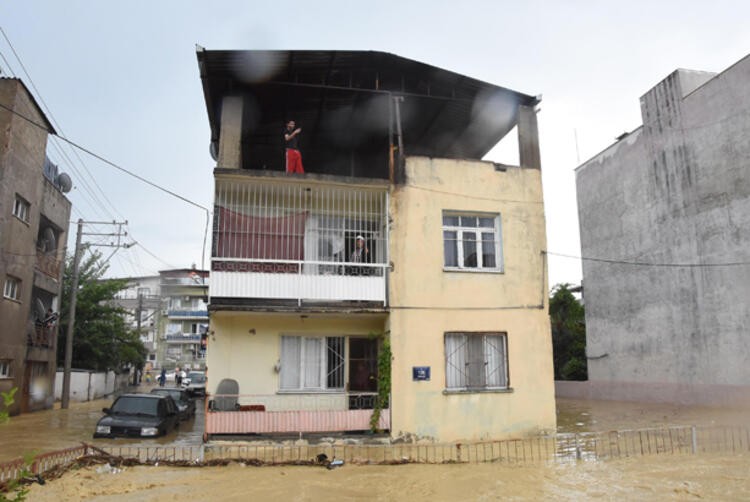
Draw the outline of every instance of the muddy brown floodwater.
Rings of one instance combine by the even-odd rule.
[[[107,472],[100,466],[67,472],[61,479],[32,486],[29,501],[162,501],[174,498],[194,500],[385,500],[389,501],[496,500],[582,500],[586,499],[657,500],[682,500],[698,498],[709,500],[750,500],[750,454],[646,455],[608,460],[539,465],[481,464],[371,466],[346,465],[331,471],[318,467],[245,467],[235,464],[224,467],[188,468],[160,467],[128,467],[117,473]],[[693,406],[558,399],[558,432],[602,431],[685,425],[746,425],[750,412],[745,409],[723,409]],[[90,441],[94,425],[109,400],[90,403],[76,404],[69,410],[52,410],[12,418],[11,423],[0,427],[0,460],[17,457],[31,450],[46,451],[72,446],[81,441]],[[199,444],[203,417],[200,411],[194,422],[185,423],[179,433],[148,443],[181,445]],[[96,441],[92,444],[141,444],[119,440]]]

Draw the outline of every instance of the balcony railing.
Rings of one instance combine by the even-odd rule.
[[[208,318],[208,310],[168,310],[167,313],[168,317],[194,318]]]
[[[166,335],[166,339],[167,343],[184,343],[193,344],[201,342],[201,334],[189,334],[173,333]]]
[[[61,261],[53,254],[47,253],[37,250],[36,268],[44,274],[54,279],[58,279],[60,274]]]
[[[28,346],[47,348],[55,347],[54,346],[57,326],[54,325],[50,326],[44,326],[43,324],[35,323],[32,331],[28,334],[27,343]]]
[[[383,188],[359,188],[325,185],[308,185],[299,180],[285,183],[263,181],[251,184],[217,181],[215,204],[210,297],[225,297],[336,301],[350,300],[384,302],[388,257],[387,191]]]
[[[244,395],[226,394],[207,396],[208,407],[205,418],[205,433],[210,434],[259,434],[282,433],[310,433],[356,431],[369,430],[373,409],[352,409],[347,406],[351,401],[346,393],[327,395]],[[390,409],[382,409],[378,422],[378,430],[390,430]]]

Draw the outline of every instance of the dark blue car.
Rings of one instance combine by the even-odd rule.
[[[164,435],[176,428],[179,421],[179,412],[176,404],[170,396],[151,394],[124,394],[117,398],[110,408],[106,408],[102,410],[106,415],[97,422],[94,438],[131,437],[156,437]]]

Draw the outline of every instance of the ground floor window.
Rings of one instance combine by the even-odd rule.
[[[313,390],[344,389],[345,337],[318,337],[282,336],[281,355],[280,386],[281,390]]]
[[[505,333],[450,332],[445,334],[446,389],[458,391],[478,391],[496,389],[504,389],[508,387],[507,337]]]

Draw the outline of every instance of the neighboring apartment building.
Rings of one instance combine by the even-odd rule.
[[[598,398],[733,404],[750,397],[750,349],[747,340],[750,312],[746,304],[750,294],[750,148],[750,55],[720,74],[678,69],[640,98],[643,125],[579,167],[576,172],[582,255],[609,261],[583,260],[586,308],[588,368],[590,394]]]
[[[240,385],[236,412],[233,396],[219,396],[206,417],[206,434],[291,433],[368,430],[379,379],[392,379],[391,398],[377,425],[395,437],[420,437],[447,440],[517,437],[555,429],[556,422],[545,260],[546,241],[536,114],[539,99],[387,53],[350,51],[199,51],[197,55],[211,129],[212,150],[216,158],[211,284],[209,289],[208,392],[215,394],[225,378]],[[291,118],[302,128],[300,142],[305,175],[285,175],[283,125]],[[517,129],[521,166],[500,165],[479,160],[504,136]],[[387,336],[392,350],[390,375],[378,375],[378,355]]]
[[[128,311],[128,318],[131,329],[138,330],[138,312],[141,316],[140,329],[141,339],[148,351],[147,361],[144,371],[153,371],[165,368],[171,371],[176,367],[187,369],[201,369],[205,367],[206,344],[208,325],[207,295],[208,291],[208,272],[191,268],[160,271],[159,275],[127,278],[127,287],[118,293],[115,299],[117,304]]]
[[[57,173],[57,167],[46,158],[48,132],[55,132],[22,80],[0,77],[0,104],[13,110],[15,114],[4,108],[0,109],[0,279],[3,289],[0,307],[0,391],[7,391],[14,387],[18,388],[12,413],[32,411],[52,407],[54,400],[54,386],[58,325],[55,313],[59,311],[64,259],[71,205],[63,192],[70,189],[70,177]],[[48,127],[46,131],[29,123],[26,118]]]
[[[209,318],[207,302],[209,279],[209,272],[192,268],[160,271],[160,286],[163,309],[161,321],[157,360],[158,366],[170,369],[177,367],[184,369],[205,369],[207,335]]]
[[[133,277],[125,278],[127,286],[115,295],[115,303],[120,307],[127,310],[129,314],[128,319],[130,328],[140,332],[140,338],[148,352],[146,364],[144,370],[148,371],[157,366],[157,353],[159,329],[163,304],[160,292],[160,275],[152,276]],[[140,316],[140,323],[137,317]]]

